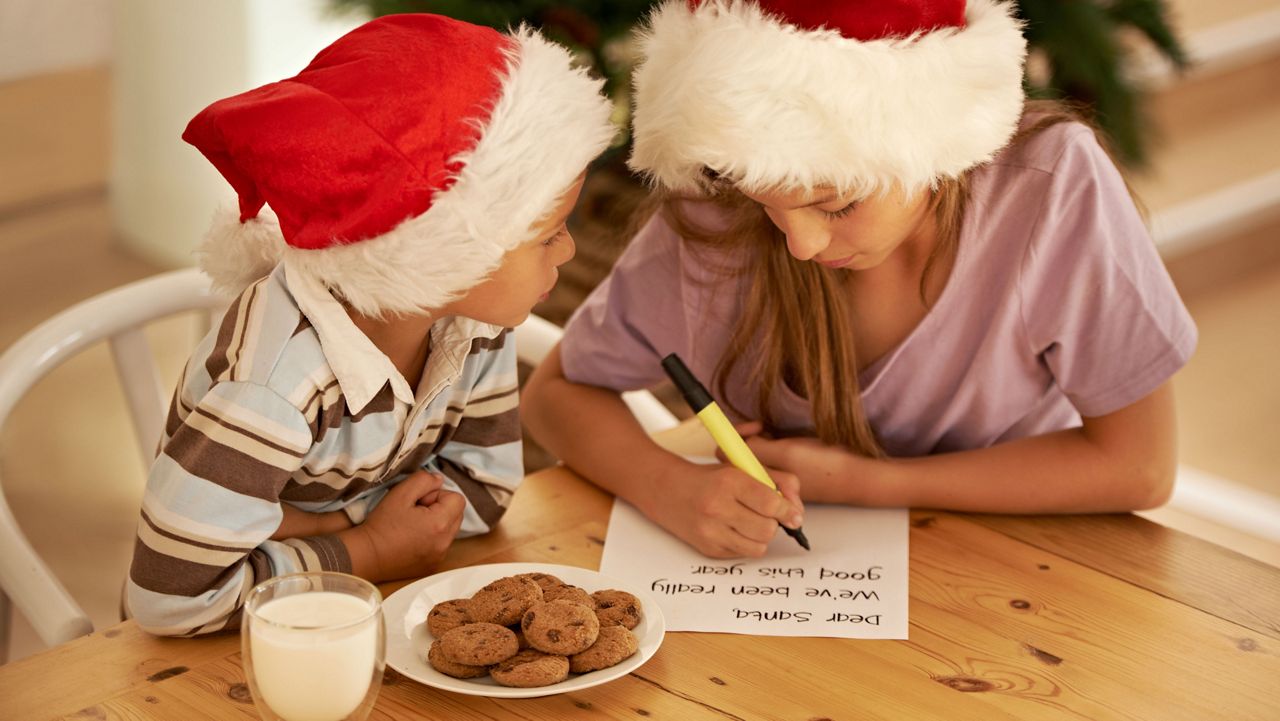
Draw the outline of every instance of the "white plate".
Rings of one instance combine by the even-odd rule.
[[[589,688],[622,676],[641,666],[656,652],[665,635],[665,622],[656,600],[646,589],[582,568],[550,564],[528,563],[506,563],[464,567],[425,578],[399,589],[383,602],[387,633],[386,662],[399,673],[429,686],[462,694],[496,697],[517,698],[544,696]],[[474,679],[456,679],[438,672],[426,662],[426,653],[433,638],[427,629],[425,621],[431,608],[441,601],[469,597],[481,588],[496,579],[517,574],[535,572],[548,573],[590,592],[608,589],[624,590],[636,596],[642,604],[642,620],[633,631],[638,641],[637,653],[610,668],[573,676],[560,683],[536,688],[517,688],[498,685],[489,677]]]

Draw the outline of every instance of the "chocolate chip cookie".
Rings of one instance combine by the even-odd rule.
[[[565,600],[580,604],[594,609],[595,603],[591,596],[583,588],[567,584],[561,584],[543,588],[543,601],[548,602],[556,600]]]
[[[550,685],[565,680],[569,672],[569,660],[564,656],[548,654],[532,649],[518,652],[515,656],[499,663],[490,670],[490,675],[499,685],[515,687],[534,687]]]
[[[539,572],[517,574],[514,578],[520,578],[534,581],[544,592],[551,587],[566,585],[561,579],[551,574]]]
[[[521,626],[530,645],[535,649],[554,654],[571,655],[585,650],[595,642],[600,628],[600,623],[593,609],[570,601],[558,600],[536,604],[524,614]]]
[[[449,660],[441,650],[441,642],[437,640],[431,644],[426,658],[430,666],[441,673],[459,679],[466,679],[482,677],[488,674],[488,667],[481,665],[474,665],[460,664]]]
[[[429,613],[427,619],[428,629],[432,635],[438,638],[451,629],[471,623],[467,611],[468,600],[464,599],[455,599],[442,602],[434,606]]]
[[[624,591],[611,589],[596,592],[591,595],[595,602],[596,613],[601,626],[620,625],[630,630],[635,628],[641,620],[640,603],[635,596]]]
[[[509,658],[518,652],[518,642],[513,632],[509,629],[499,625],[488,623],[474,623],[454,628],[447,632],[439,639],[441,651],[448,660],[454,663],[475,666],[488,666]]]
[[[516,636],[519,647],[519,650],[524,650],[531,647],[527,639],[524,635],[521,625],[517,623],[506,627],[511,629]]]
[[[468,614],[473,622],[486,622],[504,626],[519,622],[527,609],[542,600],[542,590],[532,579],[513,577],[505,577],[488,584],[472,596],[467,605]]]
[[[631,631],[620,625],[602,627],[595,643],[584,651],[570,656],[570,670],[574,673],[584,673],[610,667],[633,655],[638,649],[638,641]]]

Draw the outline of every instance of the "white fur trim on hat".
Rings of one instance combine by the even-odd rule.
[[[214,291],[235,296],[252,282],[269,274],[279,262],[286,246],[276,215],[267,207],[262,208],[257,216],[241,223],[239,219],[239,210],[233,206],[223,206],[216,210],[210,226],[195,252],[200,267],[212,279]]]
[[[481,130],[476,147],[451,159],[461,167],[452,186],[436,195],[429,210],[372,239],[314,250],[286,247],[272,216],[250,220],[231,234],[244,238],[213,237],[225,223],[217,220],[201,250],[201,266],[220,287],[238,291],[267,272],[282,257],[291,273],[306,273],[329,287],[361,314],[372,316],[418,312],[443,307],[496,271],[505,253],[534,238],[533,227],[546,216],[591,161],[607,147],[615,133],[609,101],[599,93],[602,83],[573,65],[569,51],[524,26],[512,33],[513,45],[501,95]]]
[[[993,0],[970,0],[966,12],[967,27],[940,29],[910,37],[865,41],[846,39],[834,30],[801,30],[761,11],[755,3],[736,0],[707,0],[692,10],[686,0],[669,0],[655,10],[640,37],[642,62],[635,72],[634,150],[629,165],[670,189],[694,193],[705,187],[704,167],[724,175],[745,190],[810,189],[827,184],[860,196],[886,191],[896,184],[911,193],[991,159],[1015,131],[1024,101],[1021,80],[1026,44],[1010,6]]]

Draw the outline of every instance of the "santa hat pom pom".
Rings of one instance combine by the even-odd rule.
[[[241,223],[238,210],[223,207],[216,211],[210,227],[196,252],[200,268],[211,278],[215,291],[236,295],[253,282],[268,275],[281,260],[286,245],[275,214],[265,207],[255,217]]]

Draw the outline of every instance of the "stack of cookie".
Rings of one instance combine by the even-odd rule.
[[[439,672],[461,680],[489,675],[500,685],[518,687],[546,686],[565,680],[570,673],[585,673],[613,666],[635,653],[639,645],[632,631],[641,620],[640,602],[632,594],[617,590],[603,590],[592,593],[545,573],[532,573],[500,578],[480,589],[471,598],[443,601],[432,608],[427,619],[428,629],[435,638],[427,654],[428,663]]]

